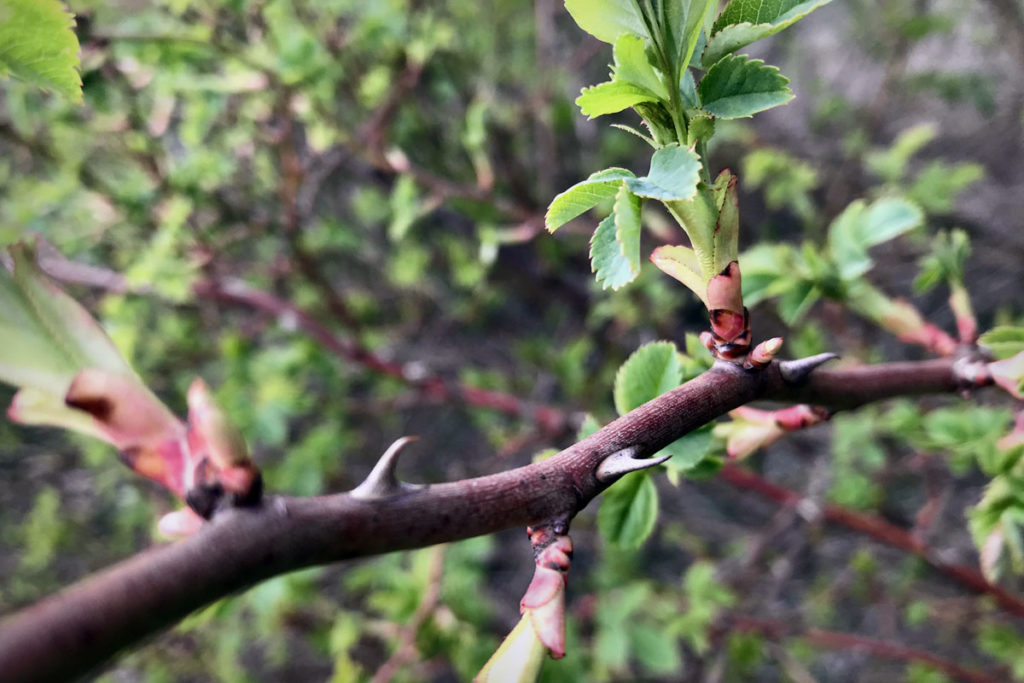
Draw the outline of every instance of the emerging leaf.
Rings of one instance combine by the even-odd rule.
[[[656,267],[685,285],[699,297],[706,307],[708,306],[706,280],[702,277],[700,264],[696,253],[690,248],[683,246],[663,246],[655,249],[650,258]]]
[[[1001,326],[995,328],[984,334],[979,338],[979,342],[988,348],[998,360],[1005,360],[1024,351],[1024,327]]]
[[[0,0],[0,77],[12,76],[45,90],[57,93],[77,104],[82,103],[82,86],[78,70],[80,66],[78,41],[73,30],[75,19],[58,0]]]
[[[552,232],[562,225],[591,209],[598,204],[615,196],[623,180],[635,178],[633,172],[620,168],[610,168],[595,173],[555,197],[550,204],[545,217],[546,228]]]
[[[751,59],[744,55],[725,57],[713,65],[699,84],[698,91],[703,109],[719,118],[730,119],[749,117],[758,112],[784,104],[795,96],[788,87],[789,80],[779,72],[777,67],[766,65],[763,60]]]
[[[831,0],[732,0],[721,13],[714,24],[702,58],[705,67],[709,67],[725,56],[751,43],[779,32],[803,18],[816,9],[828,4]]]

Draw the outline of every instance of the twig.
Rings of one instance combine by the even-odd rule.
[[[792,622],[736,615],[728,615],[723,629],[753,632],[774,640],[782,640],[788,638],[801,638],[812,644],[826,649],[863,652],[874,657],[912,663],[923,663],[955,678],[970,683],[1000,683],[1006,680],[1005,676],[1000,676],[966,668],[955,662],[925,651],[891,642],[859,635],[814,628],[794,632]]]
[[[977,569],[943,560],[938,551],[930,547],[917,535],[894,525],[879,517],[854,511],[832,504],[825,504],[822,511],[826,522],[847,527],[865,534],[880,542],[921,558],[937,570],[975,593],[991,595],[1003,609],[1017,616],[1024,616],[1024,599],[1019,598],[998,585],[989,582]],[[805,498],[798,493],[767,481],[751,471],[728,463],[721,469],[720,478],[738,488],[751,491],[785,506],[797,506]]]

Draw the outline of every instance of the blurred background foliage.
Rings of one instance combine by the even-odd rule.
[[[204,376],[247,435],[271,492],[308,495],[352,489],[393,438],[420,434],[402,466],[406,479],[429,482],[480,475],[524,464],[546,448],[569,445],[586,412],[605,422],[615,416],[611,389],[616,368],[644,341],[682,338],[706,325],[699,301],[651,268],[621,292],[599,292],[588,269],[586,216],[553,237],[543,234],[542,210],[556,193],[605,165],[644,169],[646,148],[629,135],[581,117],[572,103],[581,86],[604,80],[611,51],[578,30],[557,0],[420,1],[416,0],[72,0],[83,54],[84,105],[76,106],[13,81],[0,87],[0,243],[41,235],[81,268],[73,294],[88,304],[155,391],[180,413],[191,377]],[[877,252],[870,280],[888,294],[913,297],[931,322],[953,329],[942,291],[915,294],[912,286],[939,230],[963,227],[974,246],[965,276],[983,327],[1021,319],[1024,196],[1024,9],[1014,0],[988,0],[965,7],[950,0],[849,0],[831,5],[753,51],[790,75],[797,100],[752,122],[721,122],[712,143],[713,164],[740,170],[744,247],[762,241],[822,244],[827,226],[851,200],[899,188],[925,209],[928,224]],[[812,516],[777,507],[718,479],[670,481],[658,476],[662,513],[651,539],[639,549],[610,547],[598,536],[596,505],[575,521],[567,657],[545,665],[544,680],[947,680],[931,666],[814,647],[801,628],[831,629],[899,642],[972,666],[1024,675],[1018,621],[910,556]],[[464,680],[472,676],[514,622],[533,565],[524,533],[512,531],[494,537],[282,576],[203,611],[114,665],[103,681]],[[828,501],[875,513],[916,533],[954,561],[977,564],[963,511],[979,500],[994,442],[1009,427],[1008,407],[931,398],[872,407],[790,437],[751,459],[751,467],[819,504]],[[108,446],[2,422],[0,428],[0,612],[12,611],[153,543],[154,520],[175,503],[125,470]],[[756,337],[784,334],[790,357],[830,350],[868,361],[922,356],[829,300],[820,300],[791,331],[774,301],[753,310]],[[461,399],[461,386],[518,395],[525,409],[492,410]],[[272,313],[223,295],[244,287],[291,305]],[[342,354],[302,326],[298,308],[346,343]],[[541,403],[559,406],[570,419],[544,423],[530,418]],[[366,349],[397,372],[369,368]]]

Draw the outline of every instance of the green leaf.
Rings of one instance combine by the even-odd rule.
[[[683,376],[678,350],[672,342],[661,341],[649,343],[637,349],[618,370],[614,386],[614,400],[617,411],[623,415],[658,396],[679,386]]]
[[[628,83],[643,89],[663,100],[669,100],[669,94],[663,82],[648,60],[643,39],[631,34],[623,34],[615,41],[614,50],[615,66],[613,70],[614,81]]]
[[[862,200],[854,201],[830,224],[828,238],[828,250],[839,271],[840,277],[845,280],[856,278],[869,270],[873,264],[867,252],[868,248],[892,239],[922,224],[925,217],[919,207],[903,198],[891,197],[877,200],[869,205]]]
[[[719,118],[732,119],[751,116],[755,113],[784,104],[795,96],[788,87],[789,80],[779,72],[777,67],[766,65],[763,60],[751,59],[744,55],[725,57],[713,65],[699,84],[698,89],[703,109]]]
[[[795,324],[821,296],[821,291],[813,282],[802,280],[796,282],[779,297],[778,310],[780,316],[786,324],[791,325]]]
[[[979,338],[979,342],[988,348],[998,360],[1004,360],[1014,356],[1024,351],[1024,327],[999,326],[984,334]]]
[[[764,300],[780,295],[795,285],[798,280],[793,266],[794,254],[792,245],[762,243],[753,247],[741,255],[739,260],[742,276],[743,301],[746,306],[751,307]]]
[[[642,37],[648,37],[643,20],[638,11],[636,3],[632,0],[565,0],[565,6],[580,28],[602,41],[611,44],[623,33],[628,33]]]
[[[60,289],[36,264],[33,249],[27,245],[17,244],[8,248],[14,263],[13,274],[0,266],[0,343],[0,380],[21,387],[33,387],[63,399],[73,377],[79,370],[90,367],[131,376],[135,375],[106,334],[83,307]]]
[[[591,118],[619,112],[627,108],[643,102],[653,102],[658,101],[658,96],[645,88],[624,81],[611,81],[584,88],[575,102],[583,114]]]
[[[678,675],[682,666],[682,662],[678,639],[663,628],[648,624],[636,624],[626,630],[630,649],[636,660],[651,674],[657,676],[669,676]]]
[[[713,436],[712,432],[714,425],[709,423],[683,436],[661,450],[659,454],[670,454],[674,456],[664,463],[666,468],[685,475],[700,464],[708,454],[713,444]]]
[[[82,103],[81,79],[78,70],[80,66],[78,41],[73,30],[75,19],[58,0],[0,0],[0,77],[12,76],[45,90],[57,93],[77,104]]]
[[[616,217],[613,213],[600,222],[592,237],[590,253],[592,270],[595,274],[597,282],[605,289],[610,288],[616,290],[635,279],[637,272],[633,272],[629,260],[623,253],[623,247],[617,239]]]
[[[709,67],[723,57],[751,43],[774,34],[786,28],[818,8],[828,4],[831,0],[732,0],[719,16],[714,25],[702,58],[704,66]]]
[[[670,144],[656,151],[652,156],[650,170],[648,176],[641,178],[626,179],[626,184],[634,195],[666,201],[684,201],[692,199],[695,195],[700,177],[701,163],[700,158],[694,150],[675,144]]]
[[[635,472],[625,476],[604,494],[598,512],[598,527],[601,534],[612,545],[622,548],[637,548],[652,534],[657,517],[658,507],[657,490],[648,472]]]
[[[621,246],[621,254],[628,262],[633,279],[640,273],[640,240],[642,224],[641,219],[642,200],[623,186],[618,191],[613,208],[616,230],[616,240]]]
[[[557,228],[589,210],[598,204],[615,196],[623,180],[635,178],[633,172],[620,168],[608,168],[593,174],[584,181],[578,183],[555,197],[548,208],[545,218],[546,229],[553,233]]]

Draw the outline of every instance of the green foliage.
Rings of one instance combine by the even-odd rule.
[[[671,342],[653,342],[638,348],[620,368],[616,376],[614,391],[615,406],[620,415],[624,414],[662,394],[675,388],[682,382],[683,373],[678,350]]]
[[[713,65],[699,84],[698,91],[703,109],[716,117],[726,119],[749,117],[758,112],[784,104],[795,96],[788,87],[788,79],[783,76],[776,67],[765,65],[763,60],[751,59],[744,55],[724,57]]]
[[[704,66],[709,67],[727,55],[749,44],[777,33],[803,18],[816,9],[827,4],[831,0],[731,0],[714,23],[702,59]]]
[[[79,44],[73,29],[75,22],[59,0],[1,0],[0,5],[0,77],[15,77],[37,87],[59,94],[77,104],[82,104],[82,83],[79,74]]]
[[[980,336],[979,342],[989,349],[997,359],[1001,360],[1010,358],[1024,351],[1024,327],[999,326]]]
[[[658,494],[650,474],[646,472],[636,472],[625,476],[603,495],[598,512],[598,527],[603,537],[613,546],[623,548],[638,548],[650,535],[654,529],[658,511]]]

